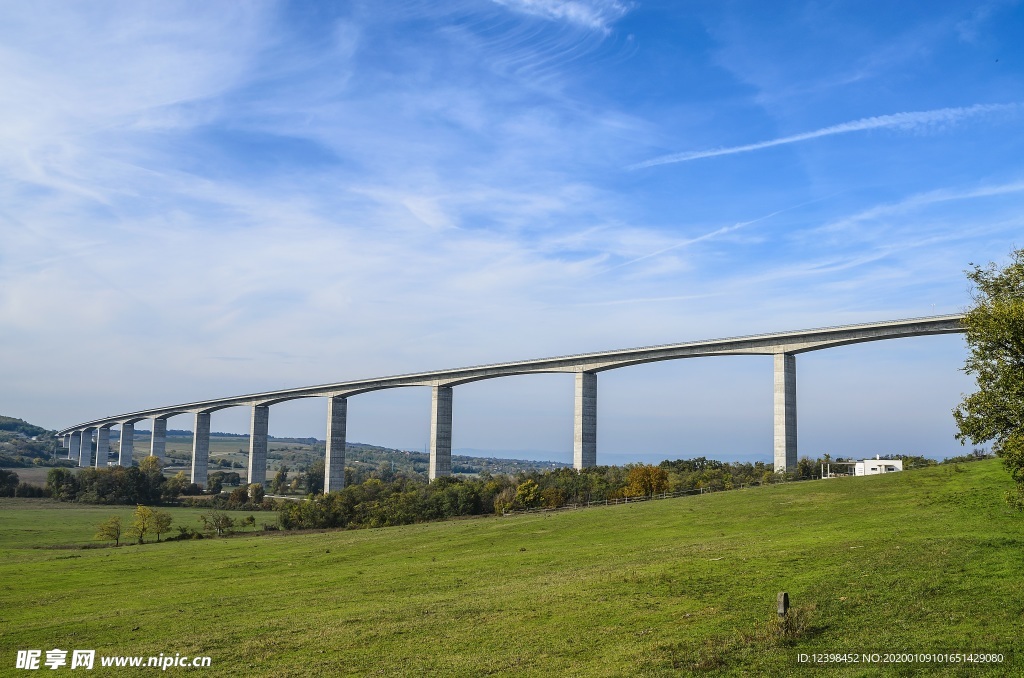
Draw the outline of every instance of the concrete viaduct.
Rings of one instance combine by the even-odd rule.
[[[248,477],[251,484],[265,482],[269,415],[271,405],[294,399],[321,397],[327,398],[327,436],[324,492],[343,488],[348,397],[389,388],[424,386],[432,388],[429,472],[430,480],[451,474],[452,407],[454,387],[469,382],[515,375],[546,373],[570,373],[575,375],[574,444],[574,468],[581,469],[597,465],[597,377],[600,372],[649,362],[722,355],[769,355],[774,357],[774,461],[777,472],[796,467],[797,459],[796,354],[869,341],[964,332],[961,315],[938,316],[618,350],[367,379],[229,397],[137,411],[81,423],[59,431],[70,458],[78,460],[80,466],[107,467],[110,427],[120,425],[119,465],[132,465],[134,423],[146,419],[152,419],[151,455],[164,458],[168,417],[192,412],[195,418],[191,481],[206,486],[211,412],[232,407],[251,407]],[[92,434],[96,432],[96,460],[92,460]]]

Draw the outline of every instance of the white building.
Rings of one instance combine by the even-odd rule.
[[[877,457],[873,460],[870,459],[857,462],[855,466],[855,476],[861,476],[895,472],[903,471],[903,464],[902,460],[882,460]]]

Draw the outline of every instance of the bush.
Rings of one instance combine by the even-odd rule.
[[[22,482],[16,487],[14,494],[15,497],[33,498],[43,498],[49,496],[49,492],[44,487]]]
[[[203,534],[190,527],[184,526],[177,526],[178,535],[168,538],[167,541],[172,541],[196,539],[200,539],[205,538]]]

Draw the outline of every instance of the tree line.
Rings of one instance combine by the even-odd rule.
[[[153,505],[176,500],[181,496],[202,494],[202,488],[191,482],[182,471],[170,478],[165,477],[161,469],[161,463],[157,457],[152,456],[144,458],[139,466],[98,468],[88,467],[76,471],[64,468],[53,468],[48,473],[46,487],[49,496],[60,501],[102,504]]]
[[[577,471],[571,468],[523,472],[515,476],[482,474],[474,478],[452,476],[439,478],[429,484],[416,476],[385,472],[327,495],[311,496],[306,502],[279,502],[279,525],[285,529],[380,527],[536,508],[556,509],[569,505],[674,492],[699,490],[718,491],[772,483],[820,477],[822,464],[836,463],[828,455],[819,459],[802,458],[792,474],[775,473],[771,465],[763,462],[728,463],[702,457],[688,460],[663,461],[660,465],[637,464],[593,467]],[[937,463],[922,457],[902,456],[911,466]]]
[[[120,516],[111,516],[97,526],[96,539],[101,540],[113,541],[116,548],[122,539],[133,536],[138,544],[144,544],[147,535],[155,535],[157,542],[161,542],[161,537],[169,533],[174,520],[170,513],[146,506],[138,505],[129,522],[123,521]],[[200,515],[198,519],[202,526],[202,532],[187,526],[178,526],[178,535],[170,539],[197,539],[206,536],[221,536],[231,534],[236,527],[256,526],[255,516],[250,515],[243,519],[236,520],[224,512],[212,511]]]

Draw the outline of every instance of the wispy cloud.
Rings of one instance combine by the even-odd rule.
[[[590,29],[607,33],[614,22],[630,11],[631,4],[612,0],[492,0],[495,2],[512,10],[553,21],[559,21]]]
[[[892,128],[907,131],[922,127],[953,124],[969,118],[1000,112],[1010,112],[1020,110],[1024,105],[1016,102],[1007,104],[979,104],[967,107],[946,108],[927,111],[908,112],[864,118],[807,132],[744,145],[698,151],[690,151],[661,156],[632,165],[628,169],[639,169],[706,158],[743,153],[835,135],[885,128]]]
[[[718,237],[741,229],[754,224],[768,220],[776,216],[825,199],[831,196],[802,202],[796,205],[777,210],[763,216],[719,228],[701,235],[678,242],[672,245],[644,255],[636,257],[598,272],[594,275],[602,274],[668,253],[668,252],[702,242],[714,239]]]
[[[918,209],[939,203],[1000,196],[1024,192],[1024,180],[1006,183],[987,185],[964,189],[939,189],[912,195],[895,202],[880,204],[843,218],[829,222],[818,229],[814,229],[813,234],[828,231],[839,231],[858,226],[865,222]]]

